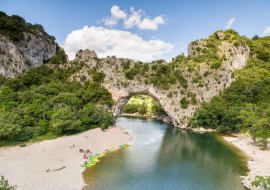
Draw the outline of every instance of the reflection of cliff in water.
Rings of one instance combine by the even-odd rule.
[[[164,136],[162,144],[158,155],[157,162],[158,165],[164,167],[170,167],[170,165],[176,165],[172,163],[178,162],[182,162],[182,167],[178,168],[181,170],[185,167],[185,163],[193,163],[197,171],[203,170],[208,172],[206,174],[204,171],[203,175],[210,176],[214,176],[215,180],[220,181],[227,187],[229,186],[232,175],[238,178],[242,175],[245,175],[248,170],[246,163],[246,159],[243,154],[236,149],[236,148],[229,145],[224,146],[224,142],[217,134],[213,133],[206,133],[202,134],[178,129],[172,127],[168,127]],[[179,171],[180,176],[184,174]],[[239,161],[239,156],[242,158]],[[224,178],[228,180],[224,181]]]

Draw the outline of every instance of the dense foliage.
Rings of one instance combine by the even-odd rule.
[[[250,132],[253,136],[254,141],[258,137],[262,138],[264,148],[266,148],[266,140],[270,135],[270,36],[261,38],[257,37],[251,39],[245,39],[251,50],[251,55],[257,56],[249,59],[245,68],[236,72],[236,80],[226,89],[220,95],[213,98],[210,103],[203,103],[202,107],[195,112],[195,116],[190,121],[190,125],[193,127],[200,127],[217,129],[219,131],[237,131],[250,129]]]
[[[154,115],[158,116],[167,115],[165,111],[163,109],[158,102],[154,101],[150,96],[140,94],[132,97],[132,98],[123,108],[123,113],[128,113],[132,114],[134,113],[138,113],[142,115]]]
[[[32,25],[31,23],[27,23],[23,18],[17,15],[8,16],[5,12],[0,11],[0,34],[7,35],[8,35],[11,40],[18,41],[24,39],[23,31],[24,32],[31,33],[35,35],[36,35],[36,30],[40,31],[41,33],[46,35],[51,41],[49,42],[54,43],[55,43],[55,37],[48,35],[45,31],[42,25],[38,24],[36,24]]]
[[[102,105],[112,106],[113,102],[111,94],[105,88],[101,86],[101,81],[105,78],[104,74],[92,69],[91,71],[93,78],[91,81],[87,80],[83,84],[70,79],[71,75],[81,69],[86,64],[73,61],[69,67],[54,65],[54,70],[46,65],[36,68],[32,68],[24,75],[19,75],[13,79],[2,80],[5,87],[1,88],[0,99],[0,137],[3,141],[6,139],[16,139],[16,141],[26,141],[32,138],[36,138],[40,136],[51,134],[61,135],[62,134],[70,134],[79,132],[98,127],[104,129],[113,124],[114,120],[112,113],[107,112],[103,109]]]

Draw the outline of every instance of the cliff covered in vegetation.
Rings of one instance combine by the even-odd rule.
[[[1,38],[5,40],[0,42],[1,50],[0,58],[2,71],[0,78],[0,83],[2,87],[0,95],[0,121],[2,128],[1,139],[16,139],[25,140],[42,135],[51,134],[62,134],[78,132],[97,127],[106,128],[114,123],[114,116],[118,116],[122,113],[122,109],[133,95],[140,94],[147,94],[157,101],[172,120],[175,126],[183,128],[190,127],[214,128],[219,131],[236,131],[252,126],[252,130],[256,133],[254,126],[269,126],[260,119],[261,124],[253,123],[261,112],[267,119],[268,106],[260,107],[269,100],[268,86],[269,70],[269,37],[260,38],[256,36],[251,39],[239,35],[234,30],[218,31],[204,39],[191,42],[188,47],[188,57],[181,54],[168,63],[163,60],[156,60],[149,63],[123,58],[109,57],[100,59],[93,50],[79,50],[74,60],[68,61],[65,51],[57,46],[54,37],[48,35],[40,25],[31,25],[18,16],[8,16],[1,11],[0,30]],[[256,118],[251,121],[247,120],[249,113]],[[250,104],[257,105],[251,111]],[[269,132],[265,129],[266,137]]]
[[[40,66],[44,63],[48,62],[51,58],[55,56],[58,47],[55,41],[54,37],[47,34],[42,26],[38,24],[33,25],[27,22],[21,17],[16,15],[10,16],[6,15],[4,12],[0,12],[0,74],[5,77],[9,77],[13,78],[19,73],[26,73],[27,70],[32,67],[36,67]]]
[[[235,70],[244,67],[250,55],[250,49],[238,34],[232,30],[228,30],[223,34],[231,37],[224,39],[220,39],[216,33],[201,41],[194,41],[189,46],[189,54],[186,58],[183,54],[178,56],[171,62],[167,63],[163,60],[157,60],[150,63],[136,62],[134,60],[117,58],[113,56],[102,59],[99,59],[93,51],[87,50],[84,51],[80,50],[72,63],[83,64],[86,66],[78,72],[72,75],[69,79],[83,82],[89,80],[93,80],[96,75],[103,76],[102,84],[111,94],[115,102],[111,110],[116,116],[121,114],[123,106],[127,103],[131,96],[138,94],[147,94],[157,101],[171,118],[175,126],[185,128],[189,122],[189,118],[193,116],[196,108],[199,108],[204,101],[209,102],[213,96],[218,95],[220,91],[229,86],[235,79]]]

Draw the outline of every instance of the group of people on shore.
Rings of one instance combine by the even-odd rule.
[[[83,159],[88,159],[88,156],[85,154],[89,154],[92,155],[92,150],[91,152],[88,148],[86,151],[83,149],[79,149],[80,154],[81,153],[84,153]]]

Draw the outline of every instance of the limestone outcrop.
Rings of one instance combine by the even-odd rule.
[[[18,42],[10,40],[8,36],[2,35],[0,33],[0,61],[1,59],[0,68],[0,72],[3,76],[13,78],[19,73],[25,73],[29,68],[41,66],[43,63],[48,62],[51,58],[55,56],[56,52],[56,45],[53,40],[46,35],[42,33],[38,30],[32,31],[34,34],[23,32],[24,39]]]
[[[144,64],[130,59],[124,59],[112,57],[108,57],[103,59],[98,59],[93,51],[87,50],[78,52],[74,61],[78,63],[82,61],[87,65],[69,78],[72,80],[81,81],[82,76],[84,76],[84,80],[92,80],[90,72],[91,68],[96,67],[99,72],[103,72],[106,76],[102,84],[112,95],[115,102],[110,111],[112,111],[115,116],[121,115],[122,109],[132,96],[138,94],[146,94],[150,96],[159,103],[171,119],[173,123],[176,127],[186,128],[188,124],[189,118],[193,116],[196,108],[200,107],[203,101],[209,102],[211,98],[230,85],[234,79],[233,73],[236,69],[240,69],[244,67],[248,58],[249,58],[250,51],[248,46],[244,44],[236,47],[232,44],[225,41],[220,42],[218,55],[226,58],[219,69],[209,69],[210,66],[205,63],[200,63],[200,69],[195,73],[191,73],[184,69],[182,75],[186,77],[188,85],[187,89],[185,89],[176,83],[176,84],[170,86],[169,90],[165,90],[150,83],[146,82],[148,79],[142,76],[137,76],[132,80],[128,80],[125,76],[124,67],[128,62],[129,68],[134,68],[134,64]],[[186,109],[182,108],[180,102],[182,98],[187,97],[187,93],[194,93],[198,102],[197,104],[189,104]],[[201,41],[198,43],[191,43],[188,47],[188,52],[190,56],[196,56],[201,53],[195,51],[198,46],[201,49],[205,47],[206,42]],[[193,78],[198,75],[203,76],[206,71],[211,71],[209,75],[204,76],[202,80],[204,84],[199,86],[197,83],[194,83]],[[147,76],[151,76],[152,71],[150,67],[158,62],[154,60],[152,63],[148,63],[149,70],[147,72]],[[158,64],[169,64],[163,61]]]
[[[219,39],[224,39],[225,35],[223,32],[217,32],[217,35]]]

